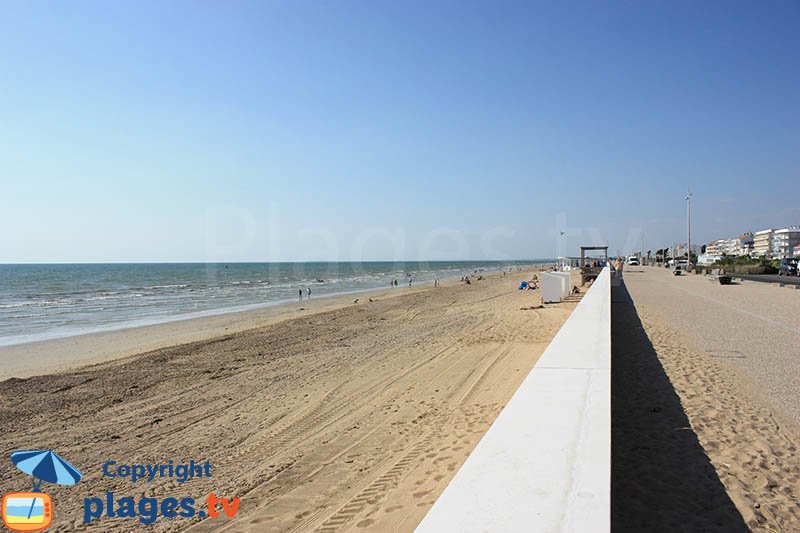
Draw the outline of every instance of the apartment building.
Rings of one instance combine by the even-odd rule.
[[[733,256],[740,256],[749,255],[753,249],[754,238],[752,233],[746,233],[736,238],[730,239],[719,239],[709,242],[706,246],[706,254],[712,256],[720,256],[724,255]]]
[[[737,255],[742,256],[746,256],[750,255],[753,251],[754,247],[754,234],[751,232],[746,232],[738,237],[736,240]]]
[[[786,228],[775,230],[772,234],[771,242],[772,246],[772,256],[776,258],[794,257],[795,253],[795,247],[800,244],[800,226],[791,226]]]
[[[753,254],[756,256],[760,256],[771,257],[772,253],[772,246],[773,242],[772,239],[773,229],[768,229],[760,231],[754,233],[754,237]]]
[[[706,255],[715,256],[722,256],[722,248],[725,242],[725,239],[717,239],[706,244],[706,248],[705,253]]]

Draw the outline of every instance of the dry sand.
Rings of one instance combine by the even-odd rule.
[[[515,290],[520,279],[528,278],[519,273],[465,285],[452,285],[369,301],[306,313],[307,317],[290,314],[270,325],[65,372],[3,382],[0,388],[0,417],[3,454],[19,448],[53,448],[83,470],[86,478],[73,488],[45,487],[55,497],[58,531],[80,530],[131,531],[141,528],[137,521],[105,518],[91,529],[82,524],[82,499],[114,490],[116,496],[203,497],[210,492],[243,500],[234,520],[160,520],[148,530],[235,531],[412,531],[522,381],[576,304],[571,302],[534,309],[539,294]],[[101,465],[110,459],[125,463],[156,463],[167,461],[212,461],[215,477],[178,484],[170,480],[130,483],[101,477]],[[29,479],[8,466],[0,470],[0,491],[26,490]]]
[[[730,286],[713,285],[699,275],[675,278],[664,269],[644,268],[625,272],[626,288],[615,290],[613,308],[613,441],[612,514],[616,531],[719,531],[800,532],[800,434],[795,416],[797,390],[790,385],[798,378],[797,325],[800,293],[756,283]]]

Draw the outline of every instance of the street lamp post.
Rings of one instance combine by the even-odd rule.
[[[686,198],[687,204],[687,268],[691,261],[691,200],[692,194],[689,188]]]
[[[641,235],[641,244],[640,259],[642,264],[646,263],[644,257],[645,253],[645,249],[644,242],[645,238],[645,234],[642,230]]]

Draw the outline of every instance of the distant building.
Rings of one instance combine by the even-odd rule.
[[[771,257],[772,253],[772,239],[773,229],[768,229],[760,231],[754,233],[754,240],[753,255],[758,256]]]
[[[796,246],[800,244],[800,226],[791,226],[786,228],[775,230],[772,235],[772,256],[776,258],[793,257],[795,253]]]
[[[699,265],[710,265],[722,259],[722,257],[717,255],[700,254],[697,261]]]
[[[794,251],[794,257],[800,257],[800,244],[799,244],[795,246]]]
[[[736,240],[737,241],[738,249],[737,255],[742,256],[749,256],[753,252],[754,246],[754,236],[752,232],[746,232],[738,237]]]
[[[717,239],[706,244],[706,249],[705,254],[712,256],[721,256],[723,252],[722,253],[722,248],[725,241],[724,239]]]
[[[706,254],[710,256],[720,256],[724,255],[731,256],[739,256],[748,255],[752,252],[753,246],[753,233],[746,233],[734,239],[719,239],[709,242],[706,246]]]
[[[738,256],[740,251],[740,245],[738,239],[726,239],[722,241],[720,246],[720,250],[724,255],[733,256]]]
[[[673,249],[674,255],[670,255],[673,257],[685,257],[687,252],[687,247],[686,243],[679,243],[673,245]],[[692,253],[699,254],[700,250],[700,245],[692,244]]]

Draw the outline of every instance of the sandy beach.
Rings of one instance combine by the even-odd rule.
[[[799,293],[793,290],[752,282],[728,286],[709,283],[703,276],[674,277],[664,268],[626,268],[625,287],[615,290],[612,306],[613,326],[612,515],[616,531],[800,531],[800,433],[798,429],[797,342]]]
[[[120,329],[0,347],[0,380],[16,377],[24,377],[73,369],[90,364],[128,357],[161,348],[210,339],[316,313],[338,309],[350,305],[356,297],[363,300],[395,297],[428,289],[430,284],[420,285],[411,288],[381,289],[357,293],[325,297],[316,297],[306,300],[267,306],[256,309],[167,322],[145,326]]]
[[[113,491],[117,497],[203,497],[209,493],[242,499],[236,518],[160,520],[148,528],[157,531],[412,531],[519,385],[576,304],[571,301],[538,309],[538,292],[516,291],[516,285],[532,273],[516,273],[473,283],[394,291],[369,296],[305,303],[269,310],[269,316],[215,317],[194,331],[186,331],[187,322],[163,325],[160,337],[147,328],[63,341],[96,344],[95,358],[124,357],[77,369],[3,382],[0,393],[3,449],[53,448],[81,469],[86,477],[74,488],[46,487],[56,500],[58,531],[83,530],[83,499]],[[214,466],[214,477],[194,479],[182,484],[170,478],[135,482],[102,476],[102,465],[111,459],[128,465],[171,461],[210,461]],[[2,491],[27,489],[29,481],[17,471],[2,470]],[[103,531],[131,531],[139,524],[136,520],[102,517]],[[168,341],[184,343],[131,356],[125,352]]]

